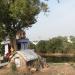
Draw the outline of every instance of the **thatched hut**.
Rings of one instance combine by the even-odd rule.
[[[38,58],[38,55],[32,50],[26,49],[28,50],[25,50],[17,51],[13,57],[12,57],[10,62],[12,65],[13,61],[18,69],[23,69],[24,67],[24,72],[26,68],[26,70],[29,69],[34,68],[34,65]],[[35,69],[36,71],[36,68]]]

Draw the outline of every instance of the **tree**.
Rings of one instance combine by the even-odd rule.
[[[63,52],[65,49],[65,44],[64,44],[66,40],[66,38],[65,37],[57,36],[59,37],[55,37],[49,40],[48,47],[48,49],[51,50],[49,51],[54,53],[57,52]]]
[[[30,27],[35,23],[37,22],[36,16],[41,12],[39,11],[43,10],[45,12],[46,12],[48,8],[47,9],[47,4],[44,3],[39,0],[0,0],[0,31],[1,29],[0,34],[3,38],[4,37],[8,36],[10,39],[11,43],[11,47],[15,50],[17,49],[16,46],[17,48],[16,43],[16,35],[17,31],[21,30],[25,30],[23,29]]]
[[[30,41],[29,49],[36,49],[36,45],[31,42]]]
[[[37,52],[41,52],[46,53],[47,52],[46,48],[47,42],[48,41],[42,40],[41,41],[40,40],[36,46],[36,48]]]

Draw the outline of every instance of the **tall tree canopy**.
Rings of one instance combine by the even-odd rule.
[[[15,43],[13,43],[13,39],[15,42],[16,35],[16,33],[17,31],[33,26],[31,25],[37,22],[36,17],[40,12],[42,9],[45,13],[47,10],[47,3],[46,5],[43,1],[42,3],[41,0],[0,0],[0,35],[1,37],[5,37],[8,36],[10,38],[12,45],[15,45]]]
[[[2,31],[0,31],[0,33],[3,33],[10,36],[16,35],[14,34],[19,30],[23,29],[24,28],[31,27],[33,23],[34,24],[37,20],[36,21],[36,17],[40,12],[43,8],[44,11],[46,11],[47,7],[48,6],[39,0],[0,0],[0,21],[1,25],[0,23],[0,29],[2,29]]]

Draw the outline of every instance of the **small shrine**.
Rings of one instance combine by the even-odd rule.
[[[27,39],[24,31],[18,31],[16,34],[16,41],[17,47],[17,51],[25,50],[28,49],[28,46],[30,42],[28,38]],[[4,45],[4,49],[5,53],[4,51],[4,55],[5,57],[8,53],[12,53],[11,52],[10,48],[11,50],[10,39],[9,38],[5,38],[5,40],[0,43],[3,45]]]
[[[16,67],[20,69],[21,70],[22,68],[25,72],[26,69],[35,70],[35,71],[40,69],[44,67],[45,63],[46,62],[42,61],[41,55],[40,57],[39,55],[35,53],[33,49],[28,49],[28,47],[30,43],[29,39],[25,37],[27,36],[26,35],[24,31],[18,31],[16,34],[16,39],[17,51],[16,49],[15,54],[12,54],[11,51],[10,39],[8,38],[6,38],[3,42],[2,40],[1,44],[4,45],[4,52],[5,50],[4,55],[5,59],[8,59],[6,60],[11,62],[8,64],[10,64],[11,67],[11,64],[10,63],[14,64],[12,63],[15,63]]]

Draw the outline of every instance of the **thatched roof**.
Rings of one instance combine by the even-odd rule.
[[[26,61],[29,61],[34,60],[38,58],[38,55],[32,50],[27,49],[25,50],[17,51],[17,54],[21,55]]]

